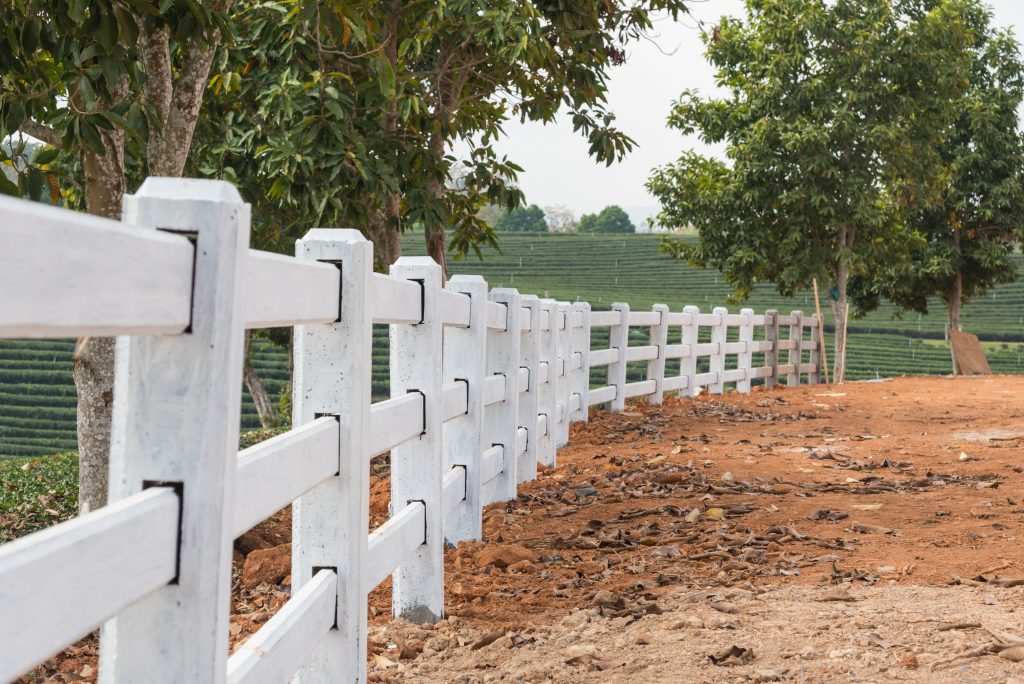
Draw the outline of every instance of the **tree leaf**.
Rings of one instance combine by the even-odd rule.
[[[16,197],[20,196],[20,192],[17,184],[11,181],[0,168],[0,193],[11,196]]]
[[[29,168],[27,172],[27,186],[29,198],[33,200],[39,200],[42,196],[45,181],[43,173],[37,168]]]
[[[53,161],[58,157],[60,150],[54,147],[48,147],[38,151],[32,160],[32,163],[38,166],[43,166]]]

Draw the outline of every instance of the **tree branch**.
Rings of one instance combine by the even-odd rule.
[[[172,62],[170,52],[169,27],[165,25],[160,26],[153,19],[149,18],[144,20],[138,41],[142,64],[146,77],[146,97],[153,105],[160,119],[160,124],[152,126],[147,144],[147,156],[150,166],[150,173],[161,176],[153,168],[153,160],[162,157],[165,144],[165,131],[168,123],[173,92]]]
[[[157,154],[150,154],[148,162],[152,174],[179,177],[183,172],[201,106],[215,51],[220,39],[219,31],[215,31],[206,45],[194,41],[186,47],[183,60],[174,83],[168,115],[164,120],[161,148]],[[230,6],[230,0],[221,0],[213,4],[215,12],[225,12]]]
[[[25,119],[19,127],[19,131],[53,146],[57,147],[61,147],[61,137],[55,129],[30,119]]]

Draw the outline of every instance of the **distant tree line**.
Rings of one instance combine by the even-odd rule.
[[[636,228],[625,211],[617,205],[609,205],[596,214],[584,214],[577,220],[571,210],[561,205],[552,206],[541,209],[536,203],[499,214],[492,225],[497,232],[621,233],[636,233]]]

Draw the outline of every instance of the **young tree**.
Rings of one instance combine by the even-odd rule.
[[[61,150],[65,162],[59,167],[70,175],[59,178],[67,187],[63,197],[71,207],[82,204],[89,213],[116,219],[120,216],[122,198],[129,185],[145,175],[181,176],[190,145],[215,48],[226,27],[223,14],[229,0],[201,4],[184,0],[166,0],[158,6],[126,0],[110,2],[34,0],[3,4],[7,30],[0,34],[0,138],[22,132]],[[113,338],[80,338],[75,355],[74,376],[78,394],[78,429],[80,472],[80,505],[86,511],[106,502],[110,420],[113,397]],[[25,186],[31,195],[38,180]]]
[[[626,212],[615,204],[606,207],[596,215],[592,214],[584,215],[580,221],[580,232],[585,233],[635,233],[636,229]]]
[[[981,3],[971,2],[968,17],[972,40],[969,53],[973,61],[968,90],[958,102],[953,128],[937,147],[948,173],[937,202],[916,212],[911,219],[926,241],[907,268],[885,268],[851,281],[851,295],[871,306],[884,297],[905,310],[928,313],[928,298],[936,295],[946,304],[949,329],[959,330],[961,306],[996,285],[1013,281],[1017,274],[1011,255],[1024,236],[1024,152],[1017,113],[1024,98],[1024,67],[1021,63],[1018,43],[1009,32],[991,27],[991,11]]]
[[[746,0],[746,20],[724,18],[705,38],[708,59],[717,69],[717,82],[727,93],[724,99],[705,98],[689,91],[675,104],[668,123],[685,134],[697,132],[706,143],[725,143],[725,161],[686,151],[676,163],[655,170],[647,187],[662,202],[661,225],[694,225],[701,237],[696,245],[665,239],[663,250],[701,266],[719,268],[740,298],[747,296],[756,283],[775,281],[781,294],[792,295],[816,278],[836,284],[834,367],[842,369],[849,276],[873,273],[881,262],[900,268],[917,237],[907,218],[913,209],[933,204],[945,175],[938,143],[946,136],[970,73],[970,0]]]
[[[545,212],[534,204],[527,207],[518,207],[500,217],[494,224],[495,231],[502,232],[545,232],[549,229],[545,217]]]
[[[419,50],[406,52],[406,68],[418,76],[408,82],[418,84],[425,120],[414,124],[417,130],[429,131],[427,146],[434,159],[445,158],[456,141],[468,142],[472,149],[465,176],[470,183],[454,192],[435,175],[427,178],[413,218],[424,225],[428,252],[444,269],[449,248],[459,257],[481,244],[495,242],[484,226],[472,220],[484,197],[512,207],[522,200],[513,185],[518,167],[496,155],[493,144],[508,119],[552,122],[560,110],[567,110],[574,128],[588,139],[590,155],[608,165],[632,149],[633,141],[613,125],[614,116],[606,107],[608,70],[626,60],[625,48],[652,27],[652,17],[657,11],[674,19],[686,11],[684,0],[637,0],[631,3],[610,3],[603,0],[574,0],[556,3],[528,4],[510,1],[490,2],[484,12],[477,1],[448,2],[441,13],[433,2],[400,4],[394,26],[413,25]],[[406,32],[397,32],[399,46],[408,43]],[[451,241],[445,233],[454,227]]]

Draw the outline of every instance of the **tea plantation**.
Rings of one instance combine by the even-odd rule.
[[[729,290],[718,273],[691,268],[658,253],[658,235],[614,236],[547,234],[508,234],[501,236],[501,251],[485,250],[483,262],[473,257],[449,264],[451,273],[479,273],[494,287],[517,287],[520,291],[572,301],[588,300],[597,308],[606,308],[614,301],[627,301],[633,308],[646,309],[655,303],[667,303],[674,311],[692,303],[706,310],[725,304]],[[73,344],[71,340],[0,340],[0,458],[44,455],[75,448],[75,391],[71,375]],[[862,320],[850,322],[848,379],[876,378],[904,374],[947,374],[950,368],[949,350],[943,341],[944,311],[937,301],[932,314],[894,319],[892,307],[886,307]],[[989,362],[995,373],[1024,373],[1024,281],[997,289],[983,300],[970,303],[963,309],[963,327],[985,339]],[[275,400],[288,391],[288,352],[266,342],[255,341],[254,365]],[[759,288],[745,305],[761,312],[766,309],[815,311],[810,292],[788,299],[778,296],[768,284]],[[375,330],[374,390],[379,399],[387,395],[387,328],[382,325]],[[243,388],[242,429],[259,427],[252,401]],[[423,254],[423,235],[409,234],[402,241],[407,254]],[[822,310],[829,312],[823,293]],[[633,377],[643,371],[630,368]],[[1024,278],[1024,259],[1019,266]]]

